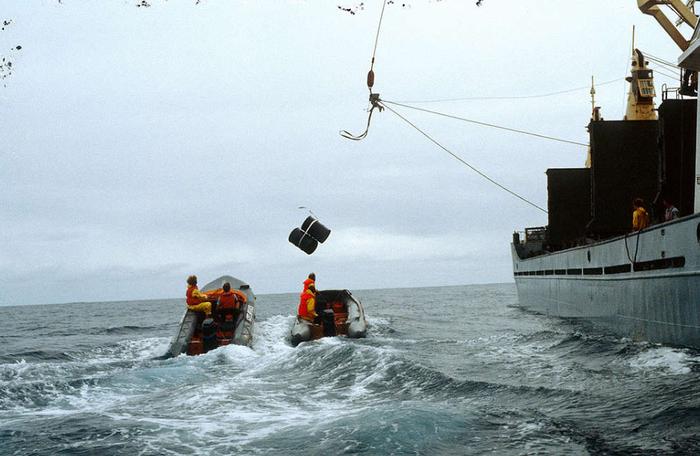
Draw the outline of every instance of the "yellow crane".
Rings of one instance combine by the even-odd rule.
[[[637,0],[639,9],[645,14],[653,16],[666,32],[684,52],[689,46],[690,40],[686,39],[678,28],[684,23],[695,29],[698,23],[698,19],[694,12],[694,6],[695,0],[690,0],[684,3],[680,0]],[[678,17],[676,23],[672,22],[661,8],[661,6],[666,6],[674,12]]]

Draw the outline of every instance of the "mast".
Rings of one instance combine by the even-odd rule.
[[[630,84],[628,95],[626,113],[623,120],[657,120],[657,115],[654,101],[655,93],[653,75],[653,70],[648,68],[648,63],[639,49],[634,49],[632,56],[631,76],[625,78]]]
[[[594,82],[594,76],[591,76],[591,87],[590,91],[591,99],[591,122],[599,121],[603,120],[600,114],[600,107],[595,106],[595,96],[596,92]],[[588,147],[587,158],[585,164],[585,168],[590,168],[592,163],[591,154],[591,148],[590,143]]]

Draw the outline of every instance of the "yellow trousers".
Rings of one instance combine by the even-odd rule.
[[[189,305],[187,306],[189,310],[203,312],[208,316],[212,315],[211,314],[212,304],[209,302],[201,302],[201,303],[193,305]]]

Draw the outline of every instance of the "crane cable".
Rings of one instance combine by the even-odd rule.
[[[380,17],[378,23],[371,61],[370,69],[367,75],[367,84],[369,91],[369,102],[371,106],[369,110],[368,118],[366,128],[362,134],[354,135],[346,130],[342,130],[339,132],[341,136],[347,139],[358,141],[363,139],[367,136],[373,112],[376,107],[380,112],[385,108],[380,104],[379,94],[374,94],[372,90],[374,83],[374,71],[373,71],[380,32],[382,24],[385,7],[389,0],[382,0],[382,7]]]
[[[498,182],[467,162],[459,156],[448,149],[440,143],[395,110],[390,106],[384,105],[384,107],[412,127],[424,136],[430,141],[444,151],[482,177],[493,184],[524,202],[536,208],[545,213],[549,213],[545,209],[506,187]],[[383,102],[381,99],[380,102],[387,103],[391,102]]]
[[[402,103],[420,104],[435,103],[454,102],[467,101],[477,101],[500,100],[518,100],[542,98],[571,93],[576,91],[585,90],[589,90],[591,86],[584,86],[574,88],[561,90],[547,93],[531,95],[509,96],[479,96],[467,97],[447,98],[437,99],[415,100],[402,100],[396,101]],[[622,77],[602,82],[603,83],[596,83],[596,87],[598,87],[610,84],[624,80],[626,78]]]
[[[385,100],[380,101],[385,104],[390,104],[428,113],[453,119],[484,126],[513,132],[532,136],[555,141],[576,145],[588,147],[589,144],[580,142],[563,139],[527,131],[501,126],[498,125],[460,117],[453,115],[404,104]]]

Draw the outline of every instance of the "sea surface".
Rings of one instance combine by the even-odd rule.
[[[0,455],[326,455],[347,454],[388,455],[550,454],[559,455],[700,454],[700,351],[647,344],[593,332],[585,323],[528,313],[518,308],[514,284],[358,291],[353,294],[363,302],[371,326],[366,340],[331,338],[291,347],[288,335],[297,303],[296,294],[258,295],[254,347],[226,346],[201,356],[161,359],[185,309],[182,299],[12,307],[0,307]]]

